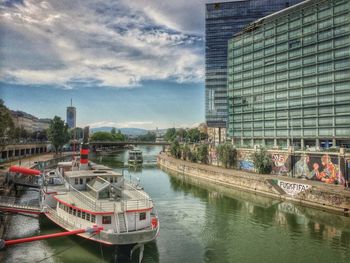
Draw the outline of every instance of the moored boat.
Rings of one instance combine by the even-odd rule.
[[[129,150],[128,164],[134,166],[138,166],[142,165],[143,161],[142,151],[140,150]]]

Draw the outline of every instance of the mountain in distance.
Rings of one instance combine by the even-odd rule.
[[[119,128],[115,127],[116,130],[116,131],[120,130],[122,134],[136,136],[143,135],[147,134],[148,130],[139,128]],[[99,127],[97,128],[91,128],[90,131],[94,133],[95,132],[103,131],[106,132],[110,132],[114,127]]]

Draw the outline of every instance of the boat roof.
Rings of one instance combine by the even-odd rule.
[[[90,167],[94,170],[111,170],[113,169],[109,167],[104,165],[94,163],[90,162]]]
[[[71,171],[65,172],[65,176],[69,178],[74,178],[87,177],[106,176],[113,176],[117,177],[122,176],[122,174],[114,171],[112,170],[79,170],[75,171]]]
[[[56,165],[63,167],[72,166],[72,161],[68,161],[64,162],[60,162]]]

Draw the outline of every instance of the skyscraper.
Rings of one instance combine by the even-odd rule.
[[[72,99],[71,101],[71,105],[67,107],[66,116],[66,121],[68,125],[69,128],[75,128],[76,126],[76,108],[72,106]]]
[[[228,92],[229,104],[228,133],[237,145],[251,146],[258,145],[287,147],[292,146],[303,148],[308,146],[313,147],[350,146],[350,0],[309,0],[282,11],[256,21],[229,41],[228,72]]]
[[[208,128],[213,130],[208,133],[217,134],[217,138],[211,139],[217,142],[223,141],[222,134],[225,134],[228,113],[227,100],[227,41],[240,31],[247,25],[255,20],[300,2],[303,0],[241,0],[236,1],[217,3],[211,3],[206,5],[206,27],[205,32],[206,44],[205,53],[206,74],[205,85],[205,112]]]

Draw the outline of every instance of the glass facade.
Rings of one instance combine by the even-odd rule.
[[[291,144],[304,147],[308,144],[319,146],[326,143],[332,145],[343,140],[349,142],[350,134],[350,0],[311,0],[257,21],[229,41],[228,62],[228,105],[229,109],[228,124],[228,133],[237,144],[244,144],[248,145],[259,144],[287,146]]]
[[[205,82],[206,92],[206,99],[205,109],[207,125],[210,127],[217,127],[226,128],[227,116],[228,111],[227,106],[227,41],[236,33],[242,30],[246,25],[255,20],[294,4],[301,2],[303,0],[244,0],[210,4],[206,4],[206,54],[205,58],[206,64],[206,78]]]

